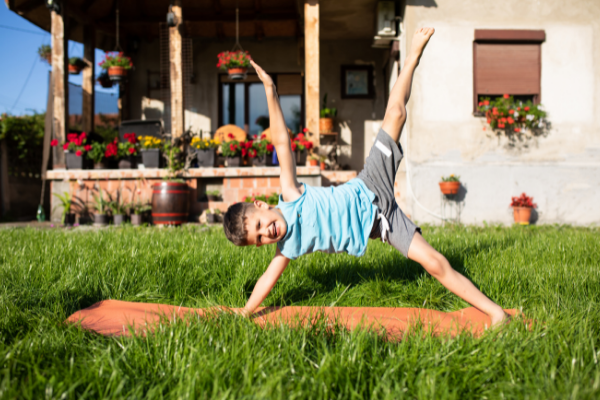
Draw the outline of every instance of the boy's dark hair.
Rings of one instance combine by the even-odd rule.
[[[223,218],[223,226],[226,237],[234,244],[238,246],[244,246],[248,245],[247,238],[247,232],[245,228],[245,221],[248,212],[253,212],[255,208],[253,203],[241,202],[231,205],[228,209]]]

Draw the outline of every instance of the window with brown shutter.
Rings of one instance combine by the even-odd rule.
[[[478,103],[483,96],[493,98],[507,93],[524,100],[530,99],[535,103],[539,103],[541,99],[541,44],[545,39],[545,32],[541,30],[475,30],[475,38],[473,51],[474,81],[474,88],[473,105],[476,112]]]

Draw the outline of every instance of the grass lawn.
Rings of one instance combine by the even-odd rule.
[[[285,327],[263,330],[247,320],[233,316],[161,326],[153,336],[130,338],[106,338],[62,323],[71,313],[104,299],[153,302],[199,307],[219,304],[241,308],[274,252],[274,247],[237,248],[227,242],[220,228],[187,227],[176,229],[138,228],[129,227],[91,232],[22,229],[0,230],[0,399],[25,398],[151,398],[284,399],[441,398],[533,399],[600,398],[600,229],[543,226],[503,228],[450,227],[425,229],[425,238],[486,294],[505,308],[521,308],[527,316],[542,322],[529,329],[518,319],[503,329],[475,339],[466,333],[455,338],[431,337],[418,329],[399,343],[389,342],[370,332],[325,329],[320,325],[296,329]],[[450,311],[469,306],[446,290],[419,266],[405,259],[390,246],[371,241],[366,257],[314,254],[292,262],[264,305],[309,305],[422,307]]]

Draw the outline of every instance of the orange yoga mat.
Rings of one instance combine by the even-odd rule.
[[[434,334],[449,334],[453,336],[465,330],[479,336],[492,322],[484,313],[472,307],[449,313],[431,310],[415,308],[338,307],[287,306],[259,308],[252,317],[253,321],[263,327],[283,323],[293,326],[309,323],[318,318],[325,318],[329,321],[337,323],[349,329],[361,328],[381,331],[385,330],[388,339],[399,340],[405,331],[419,324],[430,330]],[[129,336],[132,331],[138,334],[144,334],[148,331],[152,331],[160,321],[182,319],[192,315],[204,315],[218,311],[226,311],[227,308],[196,309],[169,305],[105,300],[75,313],[68,318],[66,322],[78,324],[84,329],[108,336]],[[518,312],[514,309],[504,310],[513,316]]]

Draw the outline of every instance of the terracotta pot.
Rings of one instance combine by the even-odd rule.
[[[50,65],[52,65],[52,55],[50,54],[48,54],[44,57],[43,57],[47,62]]]
[[[460,182],[440,182],[439,184],[441,191],[444,195],[455,195],[458,191],[460,187]]]
[[[189,188],[186,183],[172,182],[163,182],[153,185],[152,204],[152,218],[154,224],[173,225],[179,225],[187,221],[189,209]]]
[[[322,134],[332,133],[333,131],[333,118],[320,118],[319,121],[319,133]]]
[[[79,66],[69,64],[68,67],[68,73],[71,74],[76,75],[80,74],[80,73],[83,68]]]
[[[325,162],[321,162],[320,165],[320,169],[323,170],[321,171],[326,170],[326,164]]]
[[[317,159],[309,159],[309,165],[312,166],[318,166],[319,162]]]
[[[124,80],[127,74],[127,70],[123,67],[117,66],[112,66],[110,67],[109,67],[107,73],[108,71],[109,78],[113,81],[120,81]]]
[[[529,223],[532,211],[532,208],[528,207],[513,207],[513,214],[515,223],[517,223],[523,225],[528,225]]]
[[[247,70],[247,68],[235,67],[237,68],[232,68],[228,69],[229,78],[233,80],[241,80],[246,78]]]

